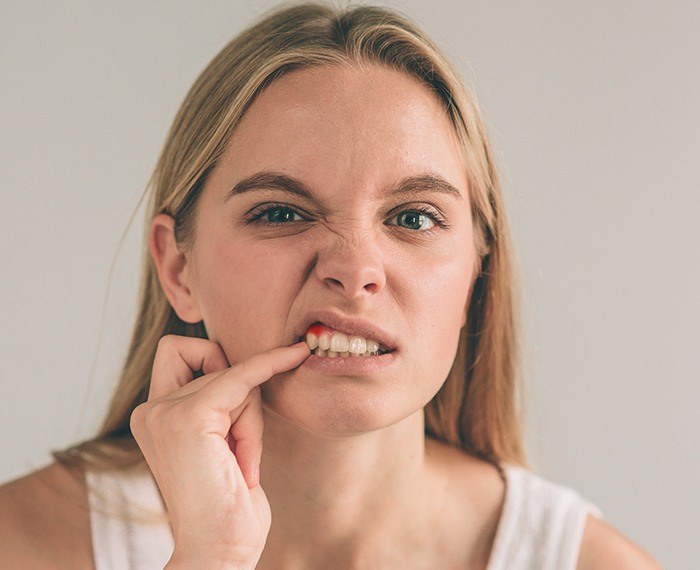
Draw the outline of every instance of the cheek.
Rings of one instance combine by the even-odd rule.
[[[451,325],[455,324],[459,330],[473,274],[473,257],[465,251],[458,255],[453,249],[450,253],[434,256],[420,268],[414,268],[409,287],[413,294],[417,296],[414,300],[414,306],[419,307],[426,315],[426,319],[438,334],[452,334]]]
[[[413,297],[409,305],[417,309],[417,318],[415,322],[415,344],[424,348],[413,362],[422,369],[416,371],[420,377],[434,379],[427,388],[436,391],[442,385],[452,366],[459,343],[460,334],[473,271],[473,258],[465,253],[460,256],[453,255],[433,258],[431,263],[425,266],[426,271],[416,271],[411,281],[410,289]]]
[[[209,245],[200,257],[197,272],[199,276],[197,291],[209,337],[221,343],[227,354],[235,346],[238,354],[259,351],[260,347],[272,345],[282,334],[273,327],[282,327],[293,290],[290,285],[294,279],[293,275],[298,262],[275,248],[251,246],[242,241],[231,243],[222,240]]]

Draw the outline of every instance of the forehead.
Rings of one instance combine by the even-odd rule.
[[[399,177],[428,172],[440,174],[457,187],[466,188],[466,172],[452,124],[437,96],[411,76],[401,72],[378,66],[360,69],[334,66],[309,68],[288,73],[269,85],[251,105],[231,138],[222,165],[238,179],[262,170],[274,170],[302,178],[310,184],[351,184],[385,186]]]

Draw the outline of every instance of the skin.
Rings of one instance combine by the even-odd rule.
[[[221,345],[218,368],[291,343],[293,330],[309,308],[326,307],[378,321],[398,338],[400,355],[393,367],[363,378],[327,377],[297,367],[260,384],[264,425],[260,484],[251,491],[264,489],[274,515],[271,529],[257,568],[485,568],[503,506],[505,487],[492,465],[425,437],[422,408],[438,390],[451,367],[473,280],[474,252],[467,182],[450,124],[434,96],[407,76],[382,68],[362,71],[332,68],[297,71],[276,81],[254,102],[204,189],[196,216],[196,238],[192,249],[180,252],[173,239],[172,219],[164,215],[154,217],[149,241],[164,291],[181,319],[191,322],[204,320],[211,340]],[[0,486],[0,567],[94,568],[84,475],[55,464]],[[577,569],[655,569],[661,566],[647,553],[607,523],[588,516]],[[264,168],[282,171],[303,180],[317,194],[320,206],[281,194],[239,196],[224,202],[224,193],[242,178]],[[429,195],[409,202],[382,194],[385,185],[429,169],[458,187],[464,200]],[[307,221],[273,229],[244,224],[245,213],[258,204],[282,201],[299,211]],[[395,217],[417,203],[438,206],[451,227],[427,237]],[[204,376],[180,389],[188,392],[210,376]],[[175,380],[163,374],[153,390]],[[233,386],[240,384],[234,374],[228,373]]]
[[[429,537],[448,522],[435,506],[443,504],[449,477],[444,467],[445,452],[424,438],[423,408],[440,388],[452,365],[474,276],[475,252],[466,171],[451,124],[435,96],[409,76],[379,67],[367,70],[332,68],[299,70],[274,82],[252,105],[230,141],[227,151],[205,185],[197,208],[195,242],[183,253],[174,246],[171,219],[154,219],[152,231],[162,256],[161,281],[179,317],[188,322],[204,321],[211,340],[220,344],[229,362],[245,359],[263,350],[289,344],[295,328],[310,308],[330,307],[349,315],[361,315],[389,329],[399,341],[399,356],[394,366],[365,377],[325,377],[314,371],[299,368],[278,375],[261,386],[264,415],[264,434],[260,481],[272,506],[274,520],[261,562],[287,560],[380,559],[391,551],[436,550]],[[226,200],[226,193],[241,179],[264,169],[282,172],[305,182],[319,199],[317,204],[277,191],[243,194]],[[461,198],[425,192],[414,198],[388,196],[386,188],[404,177],[429,172],[437,173],[460,190]],[[250,209],[272,202],[285,204],[298,212],[286,226],[274,227],[245,223]],[[444,230],[426,218],[420,225],[398,215],[416,205],[437,208],[451,227]],[[480,525],[473,505],[461,519],[474,529]]]
[[[435,96],[409,76],[381,67],[362,70],[332,67],[298,70],[275,81],[251,106],[230,141],[227,151],[205,185],[196,213],[196,234],[193,246],[182,253],[175,244],[169,216],[155,217],[151,228],[153,249],[160,249],[159,275],[165,292],[181,319],[190,322],[204,321],[210,338],[221,346],[229,362],[243,360],[264,350],[291,344],[296,326],[310,308],[331,307],[349,315],[362,315],[389,329],[398,340],[399,358],[393,366],[366,377],[325,377],[313,371],[295,368],[260,384],[264,425],[260,483],[271,505],[273,522],[257,568],[397,567],[486,568],[505,500],[505,485],[494,466],[424,436],[423,408],[441,387],[453,361],[476,273],[476,259],[466,171],[452,126]],[[652,557],[609,524],[588,515],[577,568],[661,568]],[[316,195],[318,204],[275,191],[224,198],[229,189],[244,177],[263,170],[282,172],[302,180]],[[390,197],[383,189],[404,177],[432,171],[460,190],[461,199],[427,193],[412,200]],[[417,204],[438,207],[450,227],[426,234],[396,217]],[[298,212],[280,227],[245,224],[246,214],[270,202],[282,203]]]

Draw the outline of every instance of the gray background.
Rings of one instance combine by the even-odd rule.
[[[383,2],[413,17],[446,51],[478,96],[500,165],[524,288],[526,341],[527,449],[537,473],[574,489],[601,507],[608,521],[651,552],[668,568],[699,567],[700,504],[697,403],[700,399],[698,226],[699,200],[700,3],[651,1]],[[123,357],[134,312],[144,210],[140,208],[117,256],[118,244],[151,171],[171,121],[191,82],[220,48],[274,2],[125,2],[117,3],[61,2],[5,2],[0,6],[1,175],[0,242],[2,313],[0,356],[3,364],[0,424],[0,480],[8,480],[49,462],[48,451],[91,434],[102,416]]]

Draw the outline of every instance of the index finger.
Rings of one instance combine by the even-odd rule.
[[[223,370],[230,366],[221,347],[211,340],[177,335],[166,335],[160,339],[156,352],[152,369],[148,400],[163,397],[177,390],[194,379],[194,371],[201,370],[206,374]]]
[[[277,347],[255,355],[237,363],[221,374],[213,378],[197,392],[195,397],[199,398],[208,408],[227,413],[237,408],[245,399],[253,388],[265,382],[275,375],[292,369],[302,364],[311,353],[307,344],[303,341],[287,347]]]

